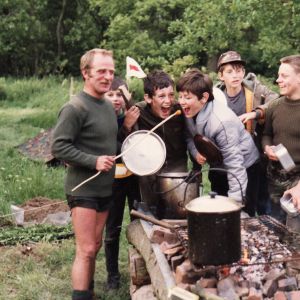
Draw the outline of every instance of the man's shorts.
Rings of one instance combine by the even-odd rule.
[[[104,197],[92,197],[76,196],[66,195],[67,201],[70,208],[71,209],[75,207],[80,207],[92,209],[96,210],[98,212],[103,212],[109,210],[112,204],[112,196]]]

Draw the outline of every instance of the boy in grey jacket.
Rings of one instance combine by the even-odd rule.
[[[194,134],[200,134],[208,138],[218,146],[223,156],[223,163],[222,167],[229,171],[227,175],[228,183],[228,188],[226,193],[230,197],[238,201],[242,201],[240,188],[237,180],[231,175],[233,174],[238,178],[241,184],[243,195],[248,196],[250,190],[257,189],[256,173],[258,170],[258,163],[259,155],[252,138],[234,112],[226,106],[214,101],[212,90],[213,83],[211,79],[197,69],[192,69],[183,75],[180,79],[177,85],[177,90],[179,93],[179,102],[185,115],[185,119],[188,132],[188,146],[189,150],[198,163],[202,165],[206,162],[206,157],[197,151],[193,141]],[[224,190],[217,187],[215,191],[219,194],[224,194]],[[252,199],[247,199],[247,201],[252,201]]]

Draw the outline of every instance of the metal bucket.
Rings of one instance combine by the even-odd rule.
[[[190,183],[188,179],[190,178],[189,173],[183,172],[175,172],[171,173],[162,173],[156,175],[156,190],[159,197],[158,205],[157,210],[157,215],[159,219],[181,219],[186,218],[187,214],[185,208],[185,204],[198,197],[199,197],[199,190],[200,184],[199,175],[196,179],[195,177]]]

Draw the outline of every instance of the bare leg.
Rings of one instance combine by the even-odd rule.
[[[76,254],[72,270],[72,281],[74,290],[87,290],[92,279],[95,268],[95,261],[97,253],[101,246],[102,236],[98,237],[103,230],[108,212],[98,213],[93,209],[78,207],[72,208],[72,219],[76,243]]]
[[[105,225],[108,215],[108,211],[103,212],[97,213],[97,217],[96,232],[96,257],[102,246],[103,234],[103,233]],[[92,267],[91,274],[91,281],[94,277],[95,269],[95,266],[96,258]]]

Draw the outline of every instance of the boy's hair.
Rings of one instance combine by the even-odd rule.
[[[244,64],[243,64],[239,62],[230,62],[225,64],[224,64],[219,67],[218,72],[222,74],[224,70],[227,65],[231,65],[234,70],[245,69]]]
[[[212,101],[214,98],[212,90],[213,86],[213,82],[209,76],[203,73],[199,70],[195,68],[187,71],[179,80],[176,86],[178,92],[183,92],[185,91],[190,92],[198,97],[199,101],[203,96],[203,93],[207,92],[209,95],[207,102]]]
[[[91,65],[92,62],[95,55],[96,54],[101,54],[105,56],[109,56],[113,57],[113,52],[109,50],[97,48],[95,48],[88,51],[81,57],[80,62],[80,68],[81,72],[83,70],[90,69]]]
[[[297,74],[300,73],[300,55],[289,55],[291,56],[287,56],[280,59],[280,63],[283,63],[291,65]]]
[[[125,85],[128,91],[128,87],[125,81],[119,77],[114,77],[113,81],[112,82],[110,90],[114,90],[112,91],[118,90],[120,86]]]
[[[161,89],[166,88],[170,86],[174,86],[174,82],[168,74],[161,70],[154,70],[154,71],[148,74],[146,78],[144,78],[144,93],[148,95],[151,99],[153,97],[157,89]]]

